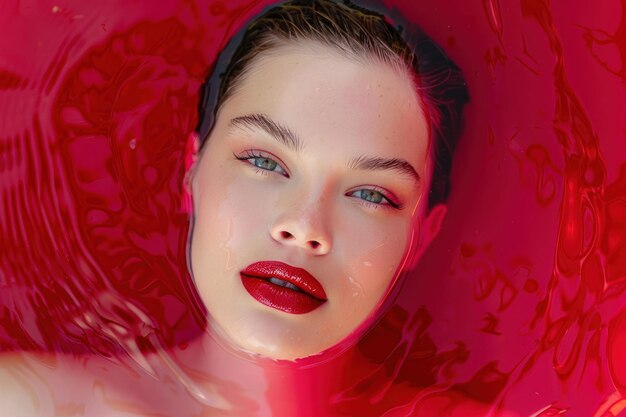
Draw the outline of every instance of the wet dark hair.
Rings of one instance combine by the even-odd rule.
[[[465,81],[460,70],[431,39],[418,28],[413,27],[407,41],[401,36],[402,29],[397,29],[382,15],[349,2],[337,3],[326,0],[294,0],[272,8],[253,20],[224,50],[203,88],[203,97],[200,104],[200,121],[197,131],[204,144],[212,128],[217,111],[239,87],[248,69],[265,52],[303,41],[312,41],[341,52],[345,56],[358,60],[375,59],[394,67],[407,70],[412,77],[425,111],[425,115],[430,126],[431,154],[434,165],[428,200],[428,209],[447,200],[450,187],[450,173],[453,154],[462,129],[462,110],[469,97]],[[225,62],[228,66],[220,68]],[[230,59],[225,59],[232,52]]]

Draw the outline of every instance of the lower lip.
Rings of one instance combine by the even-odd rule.
[[[326,301],[317,299],[303,292],[296,291],[273,284],[263,278],[253,277],[241,274],[241,279],[244,287],[250,295],[262,304],[287,313],[296,314],[304,314],[312,311],[321,306]]]

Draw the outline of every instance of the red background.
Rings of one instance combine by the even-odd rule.
[[[626,1],[473,0],[407,1],[384,1],[387,8],[422,27],[463,69],[472,99],[466,110],[466,127],[454,163],[449,210],[442,231],[378,324],[355,346],[340,358],[304,368],[287,368],[292,395],[267,392],[252,401],[268,403],[270,412],[328,415],[495,415],[508,411],[522,415],[613,416],[626,406],[626,197]],[[181,206],[186,139],[196,125],[200,87],[218,53],[232,35],[269,2],[231,1],[42,2],[0,1],[0,347],[5,351],[57,352],[112,355],[128,349],[128,342],[147,352],[152,348],[145,338],[147,321],[169,348],[182,348],[200,333],[203,311],[197,306],[186,268],[187,216]],[[131,330],[126,342],[121,342],[119,326]],[[276,376],[268,370],[265,383]]]

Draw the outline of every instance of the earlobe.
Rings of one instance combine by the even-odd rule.
[[[428,246],[440,232],[443,222],[447,213],[447,206],[443,204],[439,204],[433,207],[432,207],[426,218],[424,222],[424,226],[422,238],[425,245]]]
[[[409,268],[413,268],[419,261],[426,250],[439,233],[447,212],[447,207],[443,204],[439,204],[430,209],[429,213],[425,216],[424,220],[419,223],[415,230],[416,234],[414,235],[417,239],[417,245],[416,249],[410,257],[408,262]]]
[[[188,135],[185,147],[185,172],[190,172],[197,160],[198,155],[199,143],[199,138],[197,132],[192,132]]]
[[[182,210],[186,213],[191,214],[193,210],[192,187],[193,172],[194,172],[198,158],[199,138],[196,132],[191,132],[187,138],[187,142],[185,146],[184,162],[185,168],[185,172],[183,181],[182,198]]]

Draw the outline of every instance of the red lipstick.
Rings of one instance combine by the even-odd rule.
[[[252,264],[243,269],[240,274],[244,287],[252,297],[263,304],[281,311],[293,314],[304,314],[314,310],[328,300],[321,283],[307,271],[278,261],[260,261]]]

